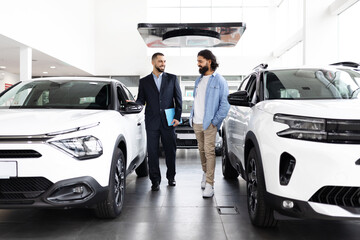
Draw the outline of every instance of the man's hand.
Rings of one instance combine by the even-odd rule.
[[[172,119],[174,120],[170,123],[174,125],[171,126],[175,127],[179,125],[179,121],[176,119]]]

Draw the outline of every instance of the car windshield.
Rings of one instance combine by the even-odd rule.
[[[72,109],[107,109],[109,104],[110,94],[110,83],[106,82],[100,82],[73,80],[36,80],[29,82],[21,82],[0,95],[0,108],[4,109],[11,108],[49,108]]]
[[[350,99],[359,98],[359,81],[360,73],[354,72],[350,73],[345,71],[338,70],[334,71],[319,69],[293,69],[289,70],[284,70],[268,71],[264,73],[265,89],[265,99]]]

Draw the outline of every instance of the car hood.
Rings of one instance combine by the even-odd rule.
[[[332,119],[360,119],[360,101],[357,99],[353,99],[349,100],[270,100],[264,101],[256,105],[258,109],[265,111],[271,114],[275,114],[277,113],[294,115],[303,116],[323,118]]]
[[[95,110],[75,110],[53,109],[36,109],[38,110],[30,109],[4,109],[0,111],[0,135],[4,136],[17,135],[34,135],[52,133],[56,132],[98,123],[102,119],[107,119],[113,111]]]

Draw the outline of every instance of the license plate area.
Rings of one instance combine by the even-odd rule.
[[[180,139],[185,139],[183,140],[189,139],[187,140],[192,139],[196,139],[196,138],[195,134],[177,134],[177,138]]]
[[[17,177],[18,172],[17,163],[16,161],[0,161],[0,179],[8,179],[11,177]]]

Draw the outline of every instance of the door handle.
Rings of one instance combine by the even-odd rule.
[[[141,122],[139,122],[138,121],[137,126],[140,126],[141,124]]]

